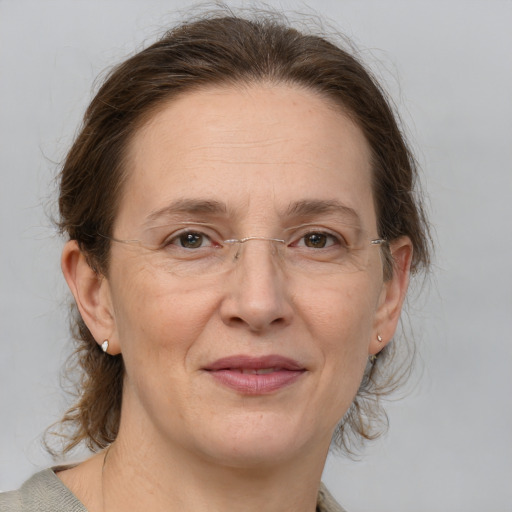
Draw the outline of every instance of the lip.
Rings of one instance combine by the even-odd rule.
[[[242,394],[249,395],[261,395],[271,393],[292,384],[300,378],[307,370],[298,362],[289,358],[278,355],[271,355],[260,357],[255,357],[244,355],[238,355],[219,359],[204,368],[217,382]]]

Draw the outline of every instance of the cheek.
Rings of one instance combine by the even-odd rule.
[[[125,411],[147,414],[162,431],[178,429],[182,412],[190,408],[190,404],[197,406],[197,397],[191,396],[191,389],[184,384],[188,382],[193,374],[193,356],[197,351],[198,341],[214,309],[214,298],[205,289],[196,293],[193,288],[183,285],[178,288],[160,274],[158,280],[148,272],[143,271],[131,276],[131,285],[119,287],[116,304],[116,319],[123,358],[125,365],[125,386],[123,396]]]
[[[367,363],[369,345],[371,340],[378,297],[377,289],[362,275],[355,275],[351,277],[344,276],[343,280],[317,291],[314,301],[303,298],[300,308],[308,319],[306,324],[315,343],[321,365],[322,378],[318,391],[327,402],[327,407],[332,407],[332,416],[329,420],[336,424],[350,404],[358,389]]]
[[[345,275],[338,279],[333,279],[328,283],[305,286],[303,290],[311,290],[306,293],[297,293],[294,298],[298,309],[312,331],[313,339],[324,340],[329,343],[331,349],[338,351],[351,350],[356,347],[361,346],[367,349],[368,337],[371,332],[378,302],[378,291],[373,282],[361,273]]]
[[[199,336],[215,308],[215,299],[206,288],[198,290],[197,286],[182,282],[178,283],[169,276],[137,267],[133,270],[126,269],[117,273],[124,277],[118,280],[119,285],[113,298],[116,321],[121,348],[127,367],[127,373],[131,365],[135,367],[184,365],[188,352]]]

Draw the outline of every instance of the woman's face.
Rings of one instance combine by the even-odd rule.
[[[349,118],[320,96],[300,88],[281,85],[256,85],[248,87],[208,89],[186,94],[167,104],[134,136],[128,155],[128,176],[114,228],[114,238],[144,243],[113,243],[108,278],[105,283],[112,320],[110,333],[111,351],[121,351],[126,366],[121,432],[139,429],[159,446],[178,447],[188,453],[236,466],[296,458],[309,451],[326,452],[334,429],[354,398],[378,333],[391,337],[394,327],[385,317],[386,292],[379,246],[370,246],[370,240],[378,237],[371,185],[370,151],[362,132]],[[324,259],[337,258],[345,229],[365,237],[363,267],[348,272],[336,263],[326,272]],[[286,242],[252,239],[245,242],[220,263],[216,260],[227,240],[247,237],[275,238]],[[203,271],[203,265],[221,266],[216,272]]]

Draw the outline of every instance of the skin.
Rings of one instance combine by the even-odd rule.
[[[124,244],[113,243],[108,276],[96,276],[73,240],[66,245],[62,259],[63,272],[84,319],[99,344],[108,338],[110,355],[122,353],[126,369],[120,432],[104,464],[104,453],[58,475],[93,512],[123,510],[227,510],[236,502],[238,510],[315,511],[316,496],[332,433],[357,393],[369,354],[375,354],[393,337],[406,291],[412,248],[406,237],[391,243],[395,266],[393,278],[384,282],[380,248],[371,246],[366,270],[326,277],[288,272],[273,255],[272,242],[249,241],[233,269],[220,276],[183,279],[149,262],[152,255]],[[128,176],[114,228],[115,238],[133,240],[158,234],[164,219],[148,220],[150,214],[180,199],[208,199],[224,204],[227,214],[188,214],[191,219],[217,223],[226,238],[250,236],[279,237],[287,227],[305,221],[318,222],[318,216],[297,219],[283,213],[292,202],[303,201],[339,201],[356,212],[362,227],[373,238],[378,238],[371,186],[370,149],[361,131],[346,115],[319,95],[297,87],[260,84],[244,87],[213,88],[185,94],[164,106],[136,135],[130,147]],[[306,370],[296,382],[266,395],[248,396],[220,384],[203,368],[216,359],[237,354],[256,356],[276,354],[298,360]]]

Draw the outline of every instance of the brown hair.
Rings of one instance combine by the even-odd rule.
[[[374,200],[377,212],[379,236],[391,241],[406,234],[412,241],[414,250],[412,272],[429,267],[430,237],[421,202],[415,193],[416,165],[397,124],[396,117],[381,88],[365,68],[354,56],[322,37],[302,33],[290,27],[274,15],[261,14],[247,18],[223,12],[181,24],[167,32],[159,41],[133,56],[112,70],[85,113],[83,125],[65,161],[61,174],[59,206],[61,230],[78,243],[94,270],[108,276],[109,240],[97,234],[111,236],[124,179],[124,157],[131,139],[143,122],[165,102],[181,93],[208,86],[261,82],[297,84],[321,94],[341,107],[362,129],[372,150]],[[64,453],[83,441],[93,450],[107,446],[116,438],[119,426],[124,369],[122,356],[105,356],[75,309],[73,316],[73,326],[77,347],[74,356],[82,375],[77,385],[78,401],[64,416],[62,424],[72,427]],[[339,446],[348,448],[350,439],[369,439],[377,436],[376,422],[386,416],[377,399],[395,385],[396,365],[390,364],[395,351],[392,343],[384,349],[374,365],[369,364],[355,400],[337,430],[335,440]],[[384,269],[388,278],[393,269],[389,259]]]

